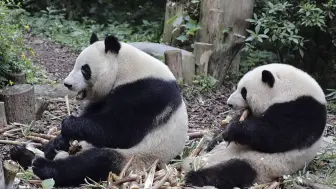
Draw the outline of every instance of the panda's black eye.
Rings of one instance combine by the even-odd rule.
[[[88,64],[86,64],[81,67],[81,71],[83,75],[83,77],[87,80],[89,80],[91,77],[91,70]]]
[[[244,100],[246,101],[247,91],[245,87],[244,86],[241,90],[241,94]]]

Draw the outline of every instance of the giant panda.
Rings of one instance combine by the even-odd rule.
[[[128,161],[134,156],[130,169],[135,171],[147,168],[157,159],[161,162],[167,163],[181,153],[187,140],[188,118],[186,107],[176,80],[169,68],[162,62],[130,45],[120,41],[113,35],[107,36],[103,41],[99,41],[96,34],[92,34],[89,46],[82,51],[77,58],[73,69],[65,79],[64,84],[69,90],[78,92],[78,100],[89,100],[80,116],[69,116],[61,122],[61,134],[44,146],[42,156],[33,156],[26,148],[16,147],[11,150],[11,158],[20,162],[23,156],[30,154],[32,161],[32,172],[41,179],[53,178],[56,186],[73,186],[85,183],[85,178],[89,177],[95,181],[106,180],[109,171],[118,174]],[[71,140],[76,140],[88,147],[75,155],[66,155]]]
[[[250,115],[244,121],[237,120],[230,123],[220,135],[224,140],[207,153],[199,157],[185,159],[183,163],[185,174],[185,181],[186,185],[204,186],[208,185],[217,187],[219,189],[231,189],[235,187],[243,188],[251,186],[256,183],[260,184],[269,182],[280,177],[294,173],[312,161],[318,152],[321,142],[326,123],[326,101],[324,92],[316,81],[304,71],[289,65],[278,63],[274,63],[260,66],[246,73],[239,81],[235,91],[230,95],[227,101],[228,106],[235,110],[249,109]],[[198,169],[194,167],[202,166]]]

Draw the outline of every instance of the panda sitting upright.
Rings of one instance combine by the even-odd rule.
[[[270,182],[275,179],[286,175],[294,173],[312,161],[318,152],[321,142],[326,123],[326,101],[324,92],[316,81],[308,74],[290,65],[274,63],[257,67],[244,75],[239,82],[236,91],[228,97],[227,104],[234,109],[248,109],[251,115],[244,120],[231,122],[221,134],[223,141],[206,154],[200,157],[196,157],[199,161],[192,158],[185,159],[183,166],[186,172],[185,183],[200,186],[212,185],[220,189],[231,189],[235,187],[243,188],[251,186],[255,183],[260,184]],[[203,167],[197,170],[190,170],[193,166],[193,162],[198,162]]]
[[[89,103],[79,117],[69,116],[61,122],[61,134],[47,144],[43,149],[45,157],[36,157],[32,162],[33,173],[41,179],[54,178],[56,186],[78,185],[86,182],[83,180],[88,177],[96,181],[105,180],[110,171],[118,174],[133,155],[134,157],[130,169],[135,170],[142,170],[158,159],[162,162],[167,163],[179,154],[184,148],[187,139],[188,121],[187,111],[175,78],[169,69],[164,63],[126,43],[121,42],[113,35],[106,37],[104,41],[98,41],[97,35],[91,34],[90,45],[79,54],[73,69],[64,81],[64,85],[73,91],[78,91],[82,99],[88,99]],[[77,154],[66,157],[56,158],[57,153],[68,152],[70,139],[89,143],[92,147]],[[26,148],[16,147],[10,151],[12,159],[20,162],[21,157],[28,154]]]

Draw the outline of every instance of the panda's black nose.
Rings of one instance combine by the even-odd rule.
[[[68,87],[66,88],[71,89],[72,87],[72,85],[70,84],[64,83],[65,87]]]
[[[233,106],[232,104],[228,104],[228,105],[231,109]]]

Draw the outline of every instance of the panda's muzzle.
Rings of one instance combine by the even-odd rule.
[[[88,90],[84,89],[80,91],[79,91],[76,96],[76,100],[83,100],[87,95],[87,91]]]

